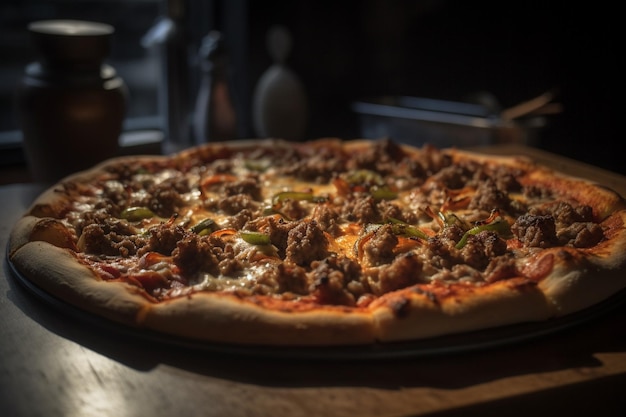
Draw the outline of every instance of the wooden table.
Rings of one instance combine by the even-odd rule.
[[[234,416],[453,416],[493,415],[512,416],[626,416],[626,303],[616,304],[607,312],[559,331],[515,343],[443,354],[411,355],[395,358],[356,359],[286,358],[174,346],[119,332],[77,318],[37,297],[16,279],[5,261],[0,279],[0,416],[116,416]],[[626,194],[626,178],[536,150],[515,146],[482,149],[487,152],[527,154],[563,170],[596,179]],[[0,186],[0,244],[6,248],[7,234],[16,220],[42,188],[32,183]]]

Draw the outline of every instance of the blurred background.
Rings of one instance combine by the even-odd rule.
[[[353,103],[383,96],[422,97],[457,102],[480,101],[496,112],[551,91],[559,109],[541,116],[541,127],[533,137],[531,145],[626,175],[625,159],[617,150],[623,140],[621,114],[624,82],[620,16],[615,5],[559,1],[529,2],[422,0],[304,0],[298,1],[204,0],[2,0],[0,14],[0,167],[21,167],[24,163],[13,100],[14,91],[26,65],[36,57],[26,29],[28,22],[47,19],[78,19],[109,23],[116,29],[108,61],[129,86],[129,108],[124,128],[130,140],[158,143],[173,134],[171,104],[175,102],[179,112],[177,123],[187,124],[193,110],[202,75],[199,51],[203,39],[212,29],[222,32],[232,79],[230,87],[237,116],[237,137],[257,137],[253,121],[252,101],[258,80],[273,63],[265,42],[268,29],[279,24],[290,32],[293,44],[285,63],[300,79],[305,89],[308,106],[305,139],[329,136],[351,139],[363,136],[362,125]]]

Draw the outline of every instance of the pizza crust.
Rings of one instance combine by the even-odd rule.
[[[555,315],[542,291],[532,284],[521,285],[508,281],[503,281],[477,288],[446,297],[437,297],[422,291],[403,290],[385,297],[376,303],[377,307],[372,310],[377,326],[378,341],[385,342],[415,340],[491,328],[519,323],[545,320]]]
[[[581,204],[585,204],[592,207],[597,218],[601,220],[618,210],[626,210],[626,202],[622,196],[614,190],[587,179],[565,174],[538,164],[526,157],[518,156],[501,156],[489,154],[482,154],[470,151],[455,149],[450,149],[449,152],[456,162],[467,160],[479,161],[488,165],[506,165],[527,170],[528,174],[517,179],[524,185],[533,185],[546,187],[567,198],[573,198]]]
[[[31,241],[31,233],[35,226],[40,220],[40,218],[33,216],[25,215],[16,222],[9,236],[8,243],[8,249],[7,254],[11,260],[14,252],[18,249]]]
[[[375,342],[374,326],[372,316],[366,311],[350,311],[329,307],[306,311],[290,311],[270,310],[240,299],[233,295],[205,293],[196,293],[187,298],[176,299],[162,303],[149,305],[141,312],[138,320],[141,325],[151,329],[193,339],[208,341],[251,345],[316,346],[351,345],[370,344]]]
[[[16,269],[24,276],[44,291],[56,297],[60,300],[83,310],[114,321],[128,325],[136,325],[136,317],[148,302],[136,289],[129,285],[118,283],[109,283],[101,280],[87,267],[79,263],[70,251],[52,245],[42,241],[35,241],[23,245],[13,252],[11,260]]]
[[[609,239],[594,248],[579,252],[562,248],[545,251],[542,256],[554,256],[554,265],[551,273],[540,281],[540,288],[554,307],[558,315],[561,316],[582,310],[609,298],[620,291],[625,289],[626,285],[624,265],[626,264],[626,212],[620,210],[604,221]]]
[[[615,191],[591,181],[584,179],[566,175],[544,168],[537,168],[531,171],[529,175],[523,178],[521,182],[525,184],[542,185],[558,193],[567,198],[574,199],[581,204],[589,205],[593,208],[594,214],[599,220],[603,220],[614,212],[626,209],[626,204],[623,198]]]
[[[13,254],[19,248],[29,242],[42,241],[47,242],[56,247],[76,250],[75,238],[71,231],[57,219],[49,217],[40,218],[33,216],[27,215],[18,220],[9,238],[9,255]]]
[[[125,325],[135,326],[175,336],[199,340],[226,343],[269,345],[333,345],[370,344],[374,342],[374,327],[371,315],[365,311],[347,312],[343,309],[331,308],[301,312],[285,312],[269,310],[242,300],[232,295],[209,293],[197,293],[190,296],[155,304],[140,295],[134,287],[120,282],[111,283],[100,280],[89,268],[78,263],[75,257],[68,251],[43,241],[35,241],[18,245],[18,239],[14,236],[15,248],[10,258],[20,273],[44,291],[67,303],[83,310]],[[32,218],[25,222],[25,226],[32,222]]]
[[[207,341],[226,343],[269,345],[331,345],[370,344],[375,342],[373,319],[367,311],[356,311],[347,313],[345,309],[331,307],[303,312],[284,312],[265,309],[231,295],[208,293],[197,293],[190,296],[155,304],[140,295],[134,287],[120,282],[113,283],[102,281],[86,266],[80,264],[70,252],[54,245],[58,236],[51,234],[46,241],[32,238],[32,231],[37,229],[37,225],[52,219],[41,219],[31,216],[26,216],[18,222],[10,239],[10,259],[20,273],[43,290],[61,300],[90,313],[127,325],[149,329],[175,336]]]

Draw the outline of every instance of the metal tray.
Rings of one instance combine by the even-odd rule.
[[[491,111],[485,106],[478,104],[418,97],[396,96],[385,96],[352,103],[352,111],[358,115],[361,137],[368,139],[375,139],[386,137],[415,146],[420,146],[428,143],[441,148],[455,146],[459,147],[482,146],[498,143],[511,143],[532,144],[541,128],[545,126],[545,118],[535,117],[524,120],[506,120]]]

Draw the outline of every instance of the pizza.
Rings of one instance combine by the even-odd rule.
[[[523,323],[544,322],[584,310],[614,296],[626,286],[626,206],[620,194],[587,180],[562,174],[523,157],[487,155],[454,148],[414,147],[387,140],[345,140],[325,138],[297,143],[274,139],[209,143],[171,155],[117,157],[63,179],[39,196],[13,227],[6,256],[19,274],[44,292],[84,312],[130,328],[187,340],[250,346],[357,346],[421,340]]]

